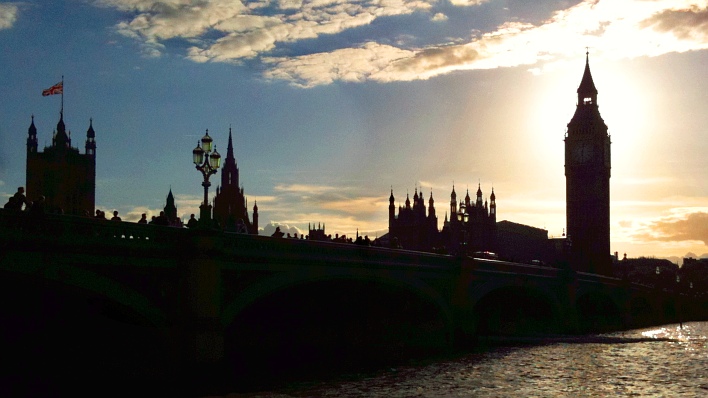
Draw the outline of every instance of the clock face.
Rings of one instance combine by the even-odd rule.
[[[572,151],[572,157],[575,162],[581,163],[585,163],[589,161],[593,158],[593,148],[591,144],[585,142],[581,142],[576,145]]]

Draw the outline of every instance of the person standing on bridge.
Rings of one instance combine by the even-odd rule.
[[[187,227],[191,229],[197,228],[198,224],[198,222],[196,218],[195,219],[195,214],[191,214],[190,217],[190,218],[187,223]]]
[[[122,219],[118,216],[119,212],[117,211],[113,211],[113,218],[112,216],[111,221],[122,221]]]
[[[21,211],[24,204],[26,211],[28,208],[28,202],[25,196],[24,191],[24,187],[18,187],[17,192],[10,198],[5,206],[6,209],[19,210]]]

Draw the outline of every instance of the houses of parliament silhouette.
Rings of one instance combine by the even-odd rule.
[[[610,171],[611,167],[610,138],[607,127],[599,112],[597,101],[598,92],[593,81],[589,64],[589,56],[587,52],[585,68],[577,93],[576,111],[567,126],[565,141],[566,209],[567,236],[560,239],[549,239],[546,230],[506,221],[497,222],[496,198],[493,188],[488,202],[482,202],[481,186],[478,187],[476,201],[471,203],[468,191],[463,201],[457,201],[454,185],[451,193],[449,221],[446,214],[443,229],[438,231],[432,191],[429,200],[428,212],[426,216],[423,194],[415,190],[412,207],[407,196],[405,206],[399,206],[398,215],[395,214],[395,200],[392,189],[389,199],[389,232],[387,240],[408,249],[430,251],[459,252],[462,247],[467,252],[482,251],[499,252],[506,258],[517,261],[538,261],[554,263],[562,259],[566,261],[577,271],[612,275],[612,262],[610,248]]]
[[[407,249],[451,253],[483,251],[497,252],[514,261],[530,261],[557,262],[559,258],[565,258],[576,271],[612,275],[612,264],[610,252],[610,138],[607,127],[600,115],[597,100],[598,93],[590,73],[589,56],[586,52],[585,68],[577,93],[576,111],[568,124],[565,139],[566,208],[567,237],[551,240],[545,230],[507,221],[497,221],[496,196],[493,189],[488,199],[484,201],[480,183],[473,203],[468,190],[464,199],[458,202],[454,184],[450,198],[450,207],[440,231],[432,191],[428,200],[427,213],[423,191],[415,188],[412,204],[407,194],[405,206],[399,206],[397,216],[393,188],[389,198],[389,233],[385,237],[392,246]],[[48,209],[61,209],[63,213],[79,215],[94,211],[95,199],[96,135],[91,120],[86,134],[85,153],[80,154],[78,149],[71,146],[71,139],[64,123],[63,108],[51,144],[39,153],[34,116],[28,131],[26,180],[27,194],[30,199],[43,194]],[[213,203],[213,218],[219,226],[228,230],[258,235],[258,206],[254,203],[252,220],[249,219],[244,189],[239,184],[239,170],[235,160],[231,132],[229,128],[228,149],[221,175],[221,184],[217,188]],[[172,193],[170,188],[166,210],[173,218],[177,213]]]

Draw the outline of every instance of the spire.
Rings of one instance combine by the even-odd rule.
[[[493,187],[491,192],[490,199],[493,203],[494,202],[496,197],[495,196],[494,189]]]
[[[56,136],[54,140],[54,145],[58,147],[70,147],[71,142],[69,137],[66,132],[66,128],[63,119],[63,108],[60,114],[60,119],[58,123],[57,122]]]
[[[393,205],[395,199],[394,198],[392,187],[391,188],[391,193],[389,199],[390,204]]]
[[[234,157],[233,152],[232,135],[232,131],[230,126],[229,128],[229,134],[227,150],[227,159],[229,156]]]
[[[90,125],[87,131],[87,138],[95,138],[95,132],[92,125],[92,118],[90,118]]]
[[[85,145],[85,153],[88,155],[95,155],[96,146],[95,139],[95,132],[92,125],[92,118],[90,118],[90,125],[87,131],[87,137]]]
[[[577,90],[578,98],[578,105],[582,104],[586,105],[592,104],[596,104],[597,96],[598,92],[594,84],[590,70],[589,63],[589,52],[586,52],[586,63],[584,72],[582,77],[581,82]]]
[[[239,172],[234,155],[233,145],[232,140],[232,131],[230,126],[229,130],[229,134],[227,146],[227,151],[223,166],[221,172],[221,187],[233,186],[238,189],[239,185]]]
[[[27,152],[37,153],[38,140],[37,139],[37,130],[34,123],[34,114],[31,117],[31,124],[28,129],[27,148]]]
[[[177,217],[177,209],[175,205],[175,201],[174,196],[171,190],[171,185],[166,200],[166,204],[163,210],[164,210],[165,214],[171,222],[175,221]]]

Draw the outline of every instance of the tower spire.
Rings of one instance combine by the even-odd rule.
[[[589,62],[589,51],[586,51],[586,63],[584,72],[582,77],[581,82],[577,90],[578,98],[578,105],[589,105],[596,104],[597,100],[597,96],[598,92],[596,88],[590,71]]]

